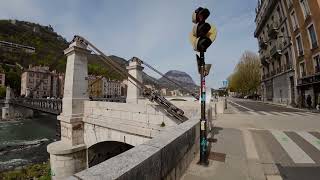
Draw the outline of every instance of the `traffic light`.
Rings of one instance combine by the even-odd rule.
[[[217,34],[216,27],[213,25],[211,25],[205,21],[209,16],[210,15],[210,11],[209,10],[205,8],[199,7],[192,15],[192,22],[195,23],[190,38],[190,40],[195,51],[202,52],[206,52],[207,48],[212,44],[215,39]]]

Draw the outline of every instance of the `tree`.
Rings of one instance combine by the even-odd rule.
[[[0,86],[0,97],[1,99],[5,97],[6,95],[6,87],[4,86]]]
[[[229,82],[229,89],[234,92],[237,92],[243,94],[252,94],[257,93],[257,91],[260,85],[260,60],[257,54],[254,53],[249,51],[245,51],[243,54],[232,75],[228,78]]]

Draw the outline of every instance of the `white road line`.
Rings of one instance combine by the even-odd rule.
[[[261,115],[257,113],[258,112],[250,111],[244,111],[252,115]]]
[[[292,140],[284,133],[280,131],[274,130],[271,131],[272,134],[281,145],[288,154],[292,160],[296,163],[310,163],[314,164],[315,162]]]
[[[293,112],[281,112],[283,113],[291,116],[295,116],[298,115]]]
[[[273,111],[272,113],[276,115],[283,116],[287,116],[285,114],[278,112]]]
[[[298,136],[299,135],[305,140],[311,144],[320,151],[320,140],[311,134],[307,132],[297,132]]]
[[[264,111],[258,111],[258,113],[260,113],[264,115],[270,115],[270,114]]]
[[[234,103],[236,105],[245,109],[249,111],[253,111],[253,110],[243,106],[230,100],[230,102]]]
[[[256,147],[254,143],[254,142],[251,132],[248,130],[242,130],[242,132],[244,140],[245,146],[247,157],[248,159],[252,159],[259,160],[259,158]]]

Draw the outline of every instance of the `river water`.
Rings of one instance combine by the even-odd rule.
[[[0,172],[4,171],[29,164],[36,163],[45,162],[49,159],[49,155],[46,150],[47,145],[52,142],[56,140],[56,125],[57,121],[55,116],[43,115],[32,119],[22,119],[20,120],[0,122]]]

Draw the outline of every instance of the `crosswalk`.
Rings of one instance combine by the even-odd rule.
[[[268,111],[238,111],[235,113],[240,114],[251,115],[255,115],[272,116],[281,116],[285,117],[292,116],[312,116],[319,117],[320,115],[320,114],[316,113],[306,112],[282,112],[270,111],[266,112]]]
[[[262,163],[269,163],[291,165],[305,165],[307,164],[320,166],[320,133],[314,131],[310,132],[304,131],[290,131],[268,130],[261,130],[253,129],[248,131],[252,134],[254,143],[256,147],[259,158]]]

